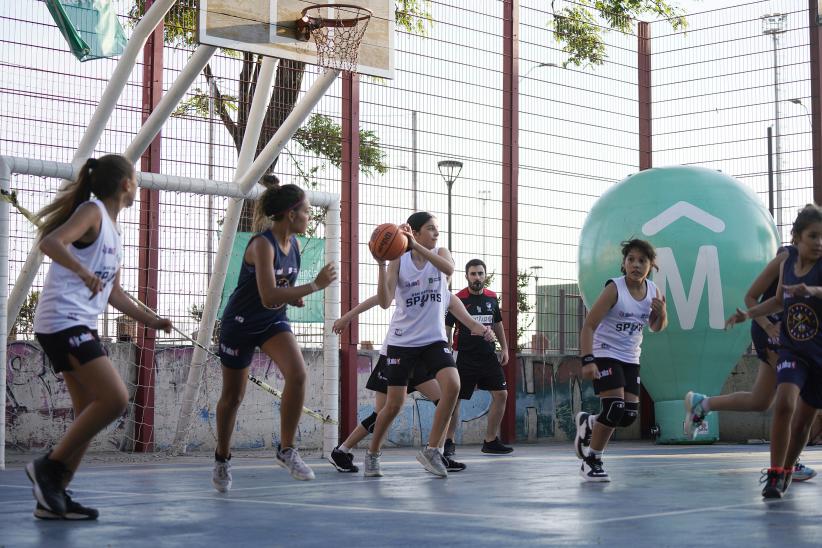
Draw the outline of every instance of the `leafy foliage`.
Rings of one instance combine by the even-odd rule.
[[[551,5],[552,19],[548,25],[553,29],[556,42],[562,45],[562,51],[569,56],[562,64],[565,68],[569,65],[582,66],[602,65],[607,57],[603,37],[603,33],[610,29],[626,33],[633,33],[634,23],[640,16],[649,15],[667,20],[674,30],[680,30],[687,27],[687,21],[684,16],[684,10],[675,3],[664,0],[577,0],[568,6],[557,9],[556,0],[552,0]]]

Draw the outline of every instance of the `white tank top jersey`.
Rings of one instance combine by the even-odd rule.
[[[632,297],[625,281],[625,276],[610,279],[615,284],[618,294],[616,303],[608,312],[595,331],[593,341],[593,352],[595,357],[607,357],[631,364],[639,364],[644,327],[648,324],[651,311],[651,304],[657,293],[657,288],[651,280],[646,279],[646,294],[644,298],[638,301]]]
[[[91,292],[76,273],[54,262],[50,266],[35,312],[34,331],[38,333],[49,334],[80,325],[96,329],[99,316],[107,305],[113,286],[113,282],[121,264],[123,252],[119,230],[110,217],[103,203],[98,200],[92,200],[100,209],[102,219],[99,235],[93,243],[83,248],[79,248],[72,244],[68,246],[69,251],[75,258],[104,282],[103,290],[90,299]]]
[[[405,347],[419,347],[441,341],[447,341],[444,320],[447,308],[450,301],[450,292],[447,286],[447,277],[427,260],[420,270],[414,264],[411,251],[401,256],[395,296],[395,309],[389,327],[385,345]],[[437,253],[438,247],[431,251]]]

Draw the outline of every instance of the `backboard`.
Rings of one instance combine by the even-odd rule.
[[[311,64],[317,64],[317,52],[313,41],[301,41],[297,39],[296,22],[301,16],[304,8],[319,4],[354,4],[370,9],[373,13],[360,47],[357,72],[389,79],[393,77],[394,63],[394,0],[346,0],[335,2],[327,0],[199,0],[198,39],[200,43],[273,57],[302,61]]]

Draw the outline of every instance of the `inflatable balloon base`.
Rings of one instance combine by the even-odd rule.
[[[683,425],[685,414],[683,399],[655,402],[654,407],[656,426],[655,435],[657,444],[711,444],[719,440],[718,413],[710,413],[698,428],[696,437],[692,439],[684,435]]]

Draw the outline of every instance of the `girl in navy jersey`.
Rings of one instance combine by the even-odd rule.
[[[757,377],[751,392],[739,392],[711,397],[695,392],[688,392],[684,398],[685,408],[684,432],[687,436],[696,437],[697,427],[711,411],[766,411],[774,400],[776,389],[776,368],[778,356],[781,313],[756,318],[751,324],[751,337],[754,349],[760,361]],[[775,295],[778,284],[781,265],[789,255],[788,247],[781,247],[775,258],[770,261],[752,284],[745,296],[745,306],[750,307],[766,301]],[[806,481],[816,476],[816,471],[797,461],[791,470],[785,472],[794,481]]]
[[[602,464],[601,456],[615,428],[628,426],[637,420],[640,388],[639,360],[644,326],[649,326],[652,331],[660,331],[667,326],[665,300],[648,276],[657,256],[651,244],[643,240],[633,239],[622,243],[622,277],[610,279],[587,315],[580,336],[584,378],[593,380],[594,388],[601,400],[601,411],[596,417],[583,412],[576,415],[577,432],[574,446],[578,456],[583,462],[579,473],[585,481],[605,482],[611,481]]]
[[[764,479],[763,498],[781,498],[790,483],[790,472],[807,440],[811,425],[818,409],[822,409],[822,319],[822,218],[822,209],[815,205],[809,205],[802,209],[793,224],[792,233],[795,246],[788,249],[789,254],[781,266],[779,284],[774,297],[745,311],[739,310],[728,319],[726,326],[730,327],[737,323],[782,311],[780,335],[780,347],[777,365],[777,389],[773,412],[770,450],[771,464]]]
[[[386,266],[384,261],[379,261],[378,297],[380,306],[387,309],[394,300],[396,305],[384,344],[388,346],[385,371],[388,387],[385,404],[378,414],[364,467],[364,476],[382,476],[379,461],[380,451],[387,431],[403,404],[409,380],[414,376],[433,375],[440,386],[441,396],[436,408],[428,443],[417,455],[417,459],[430,473],[446,478],[448,474],[442,455],[444,436],[459,390],[459,378],[447,341],[444,324],[445,313],[448,309],[475,334],[491,337],[490,330],[472,318],[458,299],[452,299],[448,287],[448,279],[454,271],[454,264],[449,251],[436,245],[439,233],[436,218],[425,212],[418,212],[410,216],[407,223],[399,228],[405,232],[409,242],[409,251]]]
[[[257,346],[277,365],[285,380],[280,411],[280,441],[275,460],[297,480],[314,480],[314,473],[302,460],[294,444],[294,440],[302,410],[305,393],[305,366],[300,348],[292,331],[286,313],[286,305],[303,306],[303,297],[327,287],[336,277],[335,267],[330,263],[322,268],[313,282],[295,287],[300,267],[300,254],[296,237],[307,229],[310,213],[310,205],[303,190],[292,184],[268,188],[258,199],[254,228],[263,229],[251,238],[245,250],[237,286],[231,295],[222,316],[219,353],[222,362],[223,384],[216,415],[217,429],[217,443],[212,483],[219,492],[227,492],[231,486],[230,453],[231,437],[235,424],[237,411],[245,393],[248,370]]]
[[[119,286],[122,251],[120,231],[116,222],[119,212],[134,202],[137,187],[135,169],[124,157],[109,154],[98,159],[89,159],[82,167],[77,180],[39,213],[44,222],[39,230],[39,249],[52,259],[35,314],[34,329],[37,338],[56,373],[62,373],[74,410],[74,419],[61,440],[48,454],[27,464],[26,472],[33,484],[37,505],[34,515],[42,519],[84,520],[97,518],[98,511],[75,502],[65,490],[78,467],[90,442],[96,434],[124,413],[128,402],[127,390],[101,344],[97,332],[98,316],[109,304],[150,328],[171,331],[171,321],[153,316],[137,308]],[[92,192],[98,199],[90,200]]]

